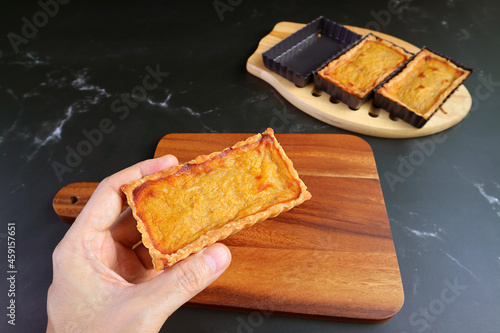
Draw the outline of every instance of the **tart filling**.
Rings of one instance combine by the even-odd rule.
[[[378,93],[406,108],[407,110],[427,119],[432,116],[451,93],[467,78],[471,71],[459,67],[449,60],[432,52],[427,49],[423,49],[408,64],[400,73],[390,80],[377,90]]]
[[[122,186],[134,216],[137,220],[143,243],[149,249],[155,268],[161,270],[215,242],[259,221],[272,217],[297,205],[310,198],[311,196],[275,137],[271,128],[261,134],[257,134],[222,151],[199,157],[191,161]]]
[[[318,72],[319,76],[341,88],[345,91],[360,98],[364,98],[369,93],[396,69],[407,61],[412,55],[400,47],[370,34],[357,45],[338,58],[332,61],[325,67]]]

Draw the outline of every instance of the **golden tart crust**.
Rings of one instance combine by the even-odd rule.
[[[138,223],[137,227],[142,234],[142,242],[148,248],[156,270],[161,270],[214,243],[244,228],[288,210],[312,197],[275,137],[273,130],[269,128],[264,133],[255,135],[220,152],[200,156],[189,162],[159,172],[122,186],[132,212]]]
[[[401,72],[381,87],[377,92],[382,95],[428,120],[445,100],[468,76],[472,72],[461,68],[456,65],[449,60],[434,53],[426,49],[422,49],[408,64]]]
[[[396,69],[408,60],[413,55],[402,48],[373,35],[369,35],[357,45],[338,58],[332,61],[325,67],[318,72],[321,77],[341,88],[345,91],[352,95],[362,98],[368,94],[379,84]]]

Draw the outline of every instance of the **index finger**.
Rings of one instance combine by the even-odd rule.
[[[117,220],[121,213],[124,197],[124,195],[120,189],[122,185],[176,165],[178,164],[177,158],[172,155],[167,155],[157,158],[143,161],[116,173],[101,182],[82,211],[77,218],[74,224],[77,228],[82,227],[94,229],[96,231],[106,231]]]

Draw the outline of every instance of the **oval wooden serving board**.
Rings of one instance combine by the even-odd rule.
[[[233,259],[229,269],[217,280],[205,290],[193,298],[188,304],[194,306],[252,312],[256,311],[265,315],[274,314],[372,323],[387,320],[396,314],[403,304],[404,296],[398,263],[374,158],[370,146],[360,138],[349,135],[319,134],[277,134],[276,136],[312,194],[312,199],[287,212],[243,230],[223,241],[231,250]],[[199,155],[221,150],[247,138],[251,134],[169,134],[164,137],[157,146],[155,157],[169,153],[176,155],[181,163],[192,159]],[[67,221],[74,219],[84,206],[96,187],[98,183],[76,183],[68,186],[59,191],[53,201],[54,209],[60,217]]]
[[[260,41],[257,49],[249,58],[246,65],[247,71],[272,85],[278,92],[292,104],[304,112],[324,122],[340,128],[367,135],[388,138],[409,138],[430,135],[445,130],[459,123],[469,113],[472,103],[472,98],[465,86],[461,85],[445,103],[422,128],[418,129],[398,118],[390,117],[387,111],[374,107],[371,100],[367,102],[358,110],[354,111],[342,103],[335,104],[330,101],[330,97],[327,93],[315,90],[313,82],[301,88],[265,67],[262,58],[262,53],[305,25],[291,22],[281,22],[276,24],[272,31]],[[411,52],[416,53],[419,48],[400,39],[378,32],[351,26],[344,26],[359,34],[364,35],[370,32],[403,47]]]

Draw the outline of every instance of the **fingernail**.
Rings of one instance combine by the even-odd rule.
[[[213,273],[217,273],[227,267],[230,260],[230,255],[228,250],[223,245],[219,244],[214,244],[203,251],[203,256],[206,262],[209,266]]]

